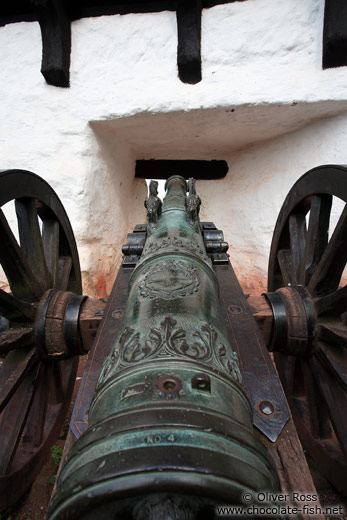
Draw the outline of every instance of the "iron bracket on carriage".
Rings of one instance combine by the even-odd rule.
[[[159,199],[156,182],[152,180],[146,202],[147,224],[137,224],[123,248],[123,260],[108,300],[81,296],[81,276],[75,239],[65,210],[51,187],[35,174],[18,169],[0,173],[0,205],[14,202],[18,226],[18,241],[0,209],[0,261],[10,286],[8,291],[0,290],[1,331],[0,336],[0,511],[14,503],[31,486],[60,431],[70,403],[79,356],[89,354],[70,424],[72,447],[66,455],[49,512],[49,520],[122,517],[136,520],[162,518],[169,507],[172,518],[212,518],[217,504],[241,504],[244,491],[278,490],[284,487],[271,446],[277,446],[288,433],[293,418],[300,439],[322,472],[339,491],[346,494],[347,436],[346,412],[347,374],[347,290],[343,278],[347,257],[347,210],[345,206],[333,226],[332,200],[347,201],[347,168],[340,166],[321,166],[306,173],[295,184],[283,204],[274,231],[269,260],[268,292],[258,297],[244,295],[231,264],[223,232],[211,222],[199,222],[200,199],[193,180],[174,175],[166,181],[166,197]]]

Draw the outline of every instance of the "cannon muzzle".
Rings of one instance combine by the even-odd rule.
[[[196,193],[193,179],[186,182],[181,176],[172,176],[166,182],[166,195],[162,204],[157,195],[156,183],[152,183],[146,204],[148,215],[148,233],[142,255],[130,279],[128,299],[120,328],[111,347],[111,353],[104,363],[89,412],[88,429],[75,444],[67,456],[49,512],[49,520],[87,519],[186,520],[214,518],[216,505],[241,504],[243,493],[277,489],[277,475],[262,444],[253,433],[251,408],[245,392],[237,353],[233,350],[227,337],[220,305],[218,283],[204,245],[199,219],[200,200]]]

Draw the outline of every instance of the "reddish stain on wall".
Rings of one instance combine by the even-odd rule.
[[[240,284],[244,294],[256,295],[260,295],[267,291],[267,280],[262,276],[258,276],[251,273],[237,272],[236,275]]]
[[[105,274],[99,274],[98,276],[97,274],[96,282],[94,286],[95,290],[97,293],[98,297],[106,297],[108,296],[106,286],[106,279],[104,275]]]

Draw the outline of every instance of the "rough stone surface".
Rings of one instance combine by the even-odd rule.
[[[85,291],[89,294],[109,294],[120,258],[120,247],[132,225],[144,222],[145,181],[134,179],[135,160],[147,158],[194,159],[226,159],[229,164],[229,173],[224,180],[200,182],[197,187],[205,203],[202,215],[218,224],[231,244],[232,261],[246,288],[258,293],[265,287],[269,244],[277,214],[287,192],[298,177],[313,166],[330,162],[346,163],[347,101],[347,71],[345,67],[321,70],[324,1],[319,0],[250,0],[213,7],[202,12],[202,81],[196,85],[183,84],[178,78],[176,61],[177,41],[176,15],[171,12],[106,16],[79,20],[72,23],[72,44],[70,78],[71,89],[61,89],[47,85],[40,72],[41,54],[41,37],[38,23],[15,23],[0,28],[0,110],[2,125],[0,132],[0,169],[23,168],[39,174],[52,184],[66,208],[76,235],[81,258]]]

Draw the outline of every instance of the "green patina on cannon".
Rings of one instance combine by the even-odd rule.
[[[308,472],[277,374],[268,351],[272,352],[300,437],[317,465],[338,490],[347,495],[346,480],[347,463],[346,446],[347,285],[343,286],[347,254],[347,168],[340,166],[322,166],[305,173],[289,192],[278,218],[271,246],[267,293],[257,297],[244,295],[231,264],[223,233],[211,222],[199,222],[200,199],[196,193],[194,180],[173,176],[166,181],[167,192],[163,202],[158,197],[156,181],[152,181],[146,202],[148,224],[137,224],[122,248],[124,256],[108,301],[81,295],[81,275],[75,239],[65,211],[53,189],[35,174],[20,169],[0,172],[0,207],[13,203],[17,219],[18,241],[4,212],[0,208],[0,262],[8,282],[8,290],[0,289],[0,512],[13,505],[29,488],[41,468],[64,423],[74,387],[79,356],[89,353],[70,423],[67,454],[49,510],[49,520],[105,519],[134,520],[206,520],[216,518],[218,505],[242,504],[242,494],[269,491],[278,489],[278,474],[283,492],[313,490],[307,477]]]
[[[49,516],[50,520],[74,518],[124,518],[153,518],[192,519],[216,504],[240,503],[243,492],[277,488],[277,476],[262,445],[253,434],[251,407],[244,390],[237,352],[231,348],[226,332],[220,305],[218,283],[205,249],[198,216],[200,200],[195,192],[193,179],[189,181],[189,192],[186,196],[186,180],[174,175],[166,183],[167,192],[162,207],[153,184],[146,204],[148,212],[148,235],[141,258],[130,279],[129,295],[121,325],[101,372],[89,413],[89,427],[69,453],[58,482],[58,490],[51,504]]]

